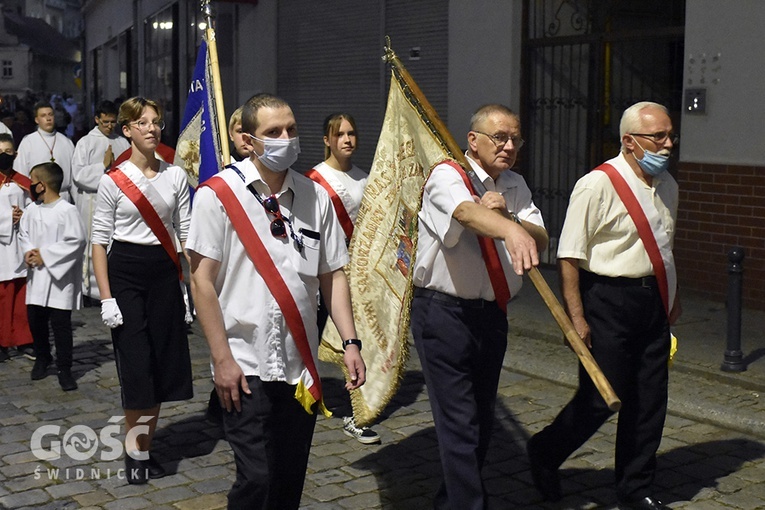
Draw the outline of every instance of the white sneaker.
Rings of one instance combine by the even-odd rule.
[[[343,418],[343,430],[346,435],[354,438],[363,444],[367,444],[380,443],[381,441],[380,436],[373,430],[367,427],[362,427],[360,428],[356,426],[354,418],[350,416]]]

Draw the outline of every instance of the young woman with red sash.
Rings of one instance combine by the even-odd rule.
[[[162,402],[190,399],[192,395],[192,378],[185,319],[185,307],[180,283],[182,279],[178,250],[184,245],[190,220],[190,204],[188,184],[183,170],[158,159],[155,154],[164,124],[159,104],[148,99],[133,97],[121,104],[118,120],[124,135],[130,140],[132,151],[130,158],[103,176],[99,185],[96,209],[93,220],[92,255],[94,270],[102,301],[102,319],[111,329],[126,425],[126,476],[129,483],[140,484],[165,475],[164,469],[150,453],[152,441]]]

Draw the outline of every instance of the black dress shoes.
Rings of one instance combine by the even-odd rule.
[[[165,476],[166,472],[159,462],[150,455],[148,459],[144,460],[139,460],[132,458],[129,454],[125,456],[126,473],[126,478],[129,484],[134,484],[138,485],[148,483],[148,479],[157,479]]]
[[[150,479],[156,479],[164,477],[166,473],[164,469],[158,461],[154,458],[150,456],[148,460],[144,461],[145,466],[148,470],[148,474]]]
[[[127,483],[135,485],[140,485],[148,483],[149,475],[149,469],[147,465],[148,461],[135,459],[126,454],[125,459],[125,467]]]
[[[70,370],[65,369],[58,372],[58,377],[59,383],[63,391],[70,391],[77,390],[78,386]]]
[[[640,500],[625,502],[627,501],[620,501],[618,505],[619,510],[670,510],[670,507],[663,505],[658,499],[651,497],[646,497]]]
[[[540,461],[539,457],[535,449],[535,444],[534,435],[527,443],[527,451],[532,479],[536,488],[545,500],[553,502],[562,499],[562,494],[558,470],[544,465]]]
[[[40,380],[45,378],[48,374],[48,368],[52,360],[49,357],[41,356],[36,359],[31,372],[31,380]]]

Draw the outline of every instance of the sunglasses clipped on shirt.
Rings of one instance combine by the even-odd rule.
[[[304,245],[303,238],[295,233],[290,219],[282,215],[277,197],[275,195],[271,195],[265,199],[261,198],[260,194],[250,186],[247,187],[257,199],[267,212],[275,216],[270,225],[270,232],[274,237],[283,238],[287,238],[287,227],[289,227],[289,235],[296,244],[299,252],[302,252]]]

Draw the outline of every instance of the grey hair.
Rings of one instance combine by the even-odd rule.
[[[478,108],[472,116],[470,120],[470,129],[474,130],[490,115],[494,113],[500,113],[514,118],[520,122],[519,116],[513,111],[505,105],[495,103],[493,104],[486,104]]]
[[[669,113],[666,107],[658,103],[647,101],[641,101],[629,107],[624,111],[620,121],[620,140],[622,140],[625,134],[640,131],[642,126],[642,122],[641,111],[647,108],[655,108],[660,110],[669,116]],[[624,150],[624,145],[622,141],[621,149]]]

